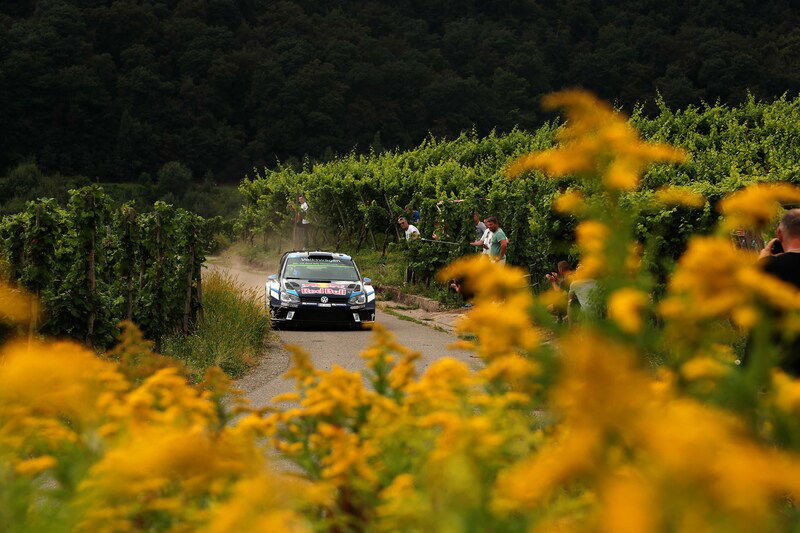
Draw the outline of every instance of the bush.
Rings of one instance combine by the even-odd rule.
[[[181,163],[177,161],[171,161],[162,166],[157,175],[157,182],[156,186],[160,195],[166,195],[171,194],[176,197],[181,197],[188,191],[192,184],[192,175],[191,170]]]
[[[226,234],[222,233],[216,233],[212,235],[210,246],[209,249],[209,253],[213,254],[217,254],[227,249],[231,246],[232,242],[230,238]]]
[[[265,311],[263,302],[254,290],[246,289],[235,279],[227,275],[214,272],[203,278],[203,298],[204,318],[198,325],[194,333],[188,336],[177,334],[169,336],[163,341],[163,353],[184,361],[199,376],[209,367],[218,366],[231,376],[239,376],[254,363],[258,355],[263,349],[264,338],[269,328],[269,318]]]

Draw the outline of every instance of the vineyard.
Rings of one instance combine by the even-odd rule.
[[[588,185],[571,175],[556,183],[535,169],[513,181],[506,179],[504,170],[519,154],[551,147],[560,128],[555,121],[531,132],[516,130],[506,135],[491,135],[481,138],[466,133],[454,141],[427,140],[415,150],[367,155],[351,155],[296,171],[290,168],[258,171],[239,186],[245,201],[238,223],[239,230],[252,240],[278,231],[286,233],[294,214],[291,205],[299,192],[304,192],[311,206],[311,220],[326,232],[328,246],[350,250],[368,246],[381,250],[397,239],[396,218],[411,208],[421,209],[420,229],[424,238],[437,233],[440,240],[461,243],[457,246],[420,243],[407,247],[407,262],[427,279],[447,262],[470,251],[467,243],[474,239],[471,211],[497,216],[510,240],[509,261],[526,269],[538,279],[560,259],[578,257],[572,236],[576,219],[550,208],[554,197],[566,187],[589,194]],[[750,183],[765,181],[796,181],[800,175],[800,136],[796,136],[796,125],[800,119],[800,98],[763,103],[752,100],[739,107],[711,106],[672,111],[662,105],[660,114],[650,119],[636,112],[629,121],[650,141],[667,142],[685,149],[692,157],[677,166],[655,165],[643,177],[641,190],[627,192],[621,199],[635,221],[636,238],[653,242],[644,260],[654,263],[653,269],[663,277],[673,261],[681,255],[690,234],[710,232],[718,220],[717,205],[721,197]],[[655,201],[655,189],[667,184],[688,186],[708,200],[699,206],[664,206]]]
[[[96,185],[71,191],[66,207],[60,207],[52,198],[29,202],[23,212],[3,218],[0,230],[2,252],[9,279],[30,292],[41,302],[44,312],[40,322],[31,326],[48,335],[74,338],[99,348],[109,347],[120,332],[118,325],[123,320],[136,322],[148,338],[159,341],[164,335],[178,331],[188,334],[202,313],[201,269],[209,242],[207,222],[201,217],[161,202],[155,204],[151,212],[139,213],[130,205],[112,209],[110,198]]]
[[[783,204],[800,202],[800,188],[787,183],[753,183],[719,200],[719,218],[705,235],[691,235],[661,294],[642,258],[658,235],[639,242],[640,223],[629,202],[669,173],[664,166],[643,176],[649,165],[702,165],[703,158],[665,143],[644,142],[629,121],[584,92],[569,91],[546,98],[548,106],[566,108],[569,120],[552,147],[515,158],[502,179],[509,188],[536,170],[554,181],[572,175],[571,187],[554,198],[552,208],[576,218],[575,241],[582,260],[572,279],[596,279],[599,311],[565,321],[556,317],[567,305],[565,291],[531,292],[524,282],[525,270],[475,256],[453,262],[437,275],[443,280],[460,277],[475,290],[474,305],[459,323],[459,346],[481,362],[473,368],[458,359],[442,358],[418,371],[420,354],[404,346],[378,324],[363,357],[364,372],[316,368],[309,354],[290,346],[292,364],[285,376],[293,381],[295,391],[273,398],[274,407],[252,407],[221,371],[212,368],[201,383],[191,386],[168,359],[152,354],[135,329],[128,328],[109,361],[77,343],[29,338],[24,327],[38,316],[31,296],[0,283],[0,321],[17,326],[24,335],[0,345],[0,521],[9,531],[408,532],[575,532],[646,533],[655,531],[766,532],[796,531],[800,526],[800,379],[781,370],[800,331],[800,291],[761,269],[756,253],[737,248],[729,237],[732,227],[765,232],[783,212]],[[709,201],[695,189],[701,185],[660,187],[652,194],[654,206],[709,209]],[[92,231],[89,223],[83,238],[75,227],[58,249],[74,251],[90,274],[98,235],[124,235],[120,230]],[[40,211],[74,218],[79,205],[98,228],[97,190],[78,191],[65,212],[42,207]],[[135,226],[153,246],[166,224],[165,205]],[[56,215],[36,217],[36,204],[22,219],[29,249]],[[54,291],[31,272],[23,281],[45,299]],[[735,341],[750,338],[748,362],[739,361]],[[76,323],[88,328],[89,313]],[[140,264],[150,269],[154,254]]]

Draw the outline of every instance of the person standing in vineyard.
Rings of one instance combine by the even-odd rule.
[[[490,246],[492,239],[493,235],[492,231],[488,229],[486,224],[486,220],[485,219],[483,223],[476,224],[476,234],[479,230],[480,226],[483,226],[483,232],[478,234],[478,239],[475,241],[470,243],[471,246],[476,246],[481,248],[481,253],[485,255],[490,255]],[[478,218],[477,213],[475,213],[475,217]]]
[[[308,218],[308,213],[309,207],[304,195],[300,194],[298,197],[298,201],[299,207],[295,215],[295,248],[305,249],[308,245],[308,232],[310,221]]]
[[[477,211],[473,211],[473,219],[476,226],[476,234],[477,240],[481,240],[487,228],[485,224],[481,219]]]
[[[506,253],[509,242],[504,232],[500,227],[497,218],[493,216],[491,216],[486,219],[486,226],[492,233],[489,254],[492,260],[495,261],[505,263],[506,261]]]
[[[398,218],[398,223],[404,231],[406,240],[415,240],[420,238],[419,231],[415,225],[409,224],[408,220],[403,216]]]

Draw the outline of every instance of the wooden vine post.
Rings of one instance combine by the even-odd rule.
[[[191,232],[189,250],[189,263],[186,272],[186,286],[183,319],[183,335],[189,335],[189,326],[192,304],[192,292],[194,277],[195,250],[194,237],[194,232],[192,227]]]
[[[96,290],[95,265],[96,228],[92,227],[90,237],[90,244],[88,264],[88,281],[91,306],[88,320],[86,342],[91,345],[94,331],[94,325],[96,318]]]

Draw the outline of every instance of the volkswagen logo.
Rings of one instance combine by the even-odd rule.
[[[323,296],[320,298],[320,302],[322,303],[326,303],[328,302],[328,298],[327,296]]]

